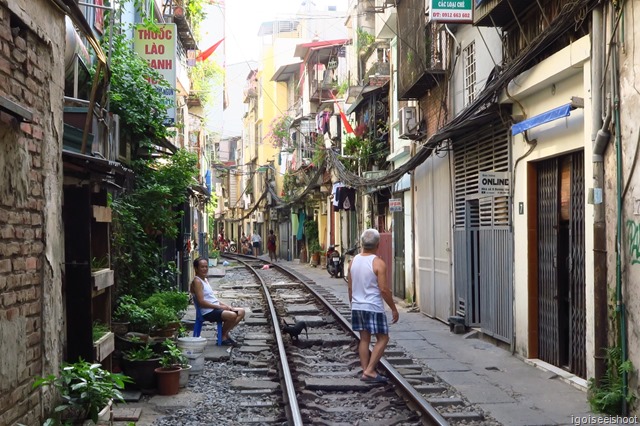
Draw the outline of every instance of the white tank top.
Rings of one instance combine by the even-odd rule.
[[[202,280],[201,278],[196,276],[203,284],[203,294],[204,300],[210,303],[215,305],[219,305],[219,299],[215,296],[213,291],[207,279]],[[206,314],[214,310],[211,308],[201,308],[200,311],[202,315]]]
[[[358,254],[352,259],[350,274],[352,282],[352,298],[351,302],[353,310],[361,310],[384,313],[384,302],[381,295],[378,284],[377,277],[373,270],[373,262],[376,257],[375,255],[369,255],[365,256]]]

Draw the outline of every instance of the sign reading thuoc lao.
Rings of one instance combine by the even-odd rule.
[[[431,0],[430,21],[441,22],[473,23],[473,0]]]
[[[491,196],[510,196],[510,172],[479,172],[479,182],[478,191],[480,195]]]
[[[175,24],[158,24],[159,31],[150,30],[141,25],[137,25],[134,34],[134,50],[139,56],[147,61],[150,67],[156,70],[168,82],[170,87],[165,87],[159,86],[157,81],[148,81],[160,92],[167,97],[173,107],[167,110],[168,121],[167,125],[171,125],[175,123],[176,112],[175,108],[176,100],[175,87],[177,79],[177,58],[176,41],[177,33]]]

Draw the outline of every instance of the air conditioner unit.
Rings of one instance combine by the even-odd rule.
[[[262,212],[256,212],[256,222],[261,223],[265,222],[264,221],[264,213]]]
[[[399,138],[409,138],[417,133],[417,123],[416,106],[410,106],[408,107],[404,107],[399,110]]]

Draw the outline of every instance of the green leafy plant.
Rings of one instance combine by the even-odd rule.
[[[191,86],[191,93],[200,99],[203,104],[207,105],[211,105],[214,100],[214,92],[213,88],[222,84],[223,81],[224,71],[215,61],[209,60],[198,61],[195,66],[191,67],[189,71]]]
[[[173,288],[175,284],[175,276],[163,260],[162,249],[157,239],[158,235],[163,235],[169,238],[176,238],[182,214],[181,206],[187,198],[187,190],[197,173],[197,159],[195,154],[179,149],[174,155],[166,159],[149,161],[139,160],[132,163],[137,179],[135,189],[113,200],[114,226],[113,240],[114,264],[118,285],[118,294],[130,294],[142,300],[156,292]]]
[[[594,412],[612,415],[619,415],[623,414],[623,403],[625,400],[623,378],[624,373],[628,374],[633,372],[633,364],[628,360],[622,363],[622,349],[618,346],[606,348],[606,361],[607,367],[605,376],[602,379],[600,384],[596,383],[594,378],[589,379],[588,394],[588,400],[591,408]],[[632,404],[635,400],[635,396],[631,391],[626,397],[627,404]]]
[[[161,358],[160,363],[162,367],[171,367],[177,365],[182,365],[187,364],[187,358],[177,346],[175,342],[171,339],[167,339],[162,343],[165,349]]]
[[[201,22],[205,19],[206,15],[204,8],[204,4],[210,2],[203,0],[188,0],[187,5],[187,19],[190,21],[192,32],[197,39],[199,39],[200,28]]]
[[[92,338],[95,343],[98,340],[110,331],[110,329],[103,323],[97,321],[93,323],[92,332]]]
[[[155,330],[159,330],[166,329],[169,324],[179,321],[179,319],[175,312],[170,308],[164,305],[157,305],[148,308],[151,315],[151,321],[150,319],[151,328]]]
[[[116,309],[114,310],[112,318],[118,322],[129,322],[132,328],[139,331],[147,332],[150,326],[151,314],[148,309],[141,306],[138,302],[136,298],[130,295],[123,295],[118,300]]]
[[[143,361],[153,359],[157,357],[151,345],[147,343],[143,346],[125,352],[124,355],[127,360],[134,361]]]
[[[167,110],[173,106],[166,96],[162,95],[157,88],[171,89],[169,83],[143,59],[132,50],[130,42],[127,38],[126,31],[120,26],[114,26],[113,31],[107,32],[113,36],[105,36],[103,40],[103,46],[111,51],[111,71],[109,96],[111,110],[120,116],[124,124],[121,128],[124,136],[130,139],[133,143],[132,152],[138,152],[139,147],[148,147],[156,141],[171,137],[174,133],[167,128],[168,119]],[[157,81],[155,86],[148,81]]]
[[[92,271],[95,271],[103,269],[109,268],[109,258],[110,257],[106,256],[105,257],[97,258],[98,257],[93,257],[91,261],[91,267]]]
[[[375,41],[375,36],[369,33],[365,30],[361,28],[356,29],[357,35],[357,43],[358,51],[362,53],[362,52],[367,50]]]
[[[314,254],[315,253],[321,254],[323,251],[322,247],[321,246],[318,241],[319,240],[311,240],[309,244],[309,249],[310,253]]]
[[[98,414],[111,400],[124,402],[121,391],[127,383],[132,383],[130,378],[122,374],[115,374],[101,368],[101,364],[91,364],[82,360],[72,364],[62,364],[59,376],[51,375],[44,377],[40,377],[33,383],[33,388],[48,386],[54,387],[59,392],[63,402],[54,409],[54,416],[46,421],[48,425],[56,424],[71,417],[90,418],[94,423],[98,423]]]
[[[189,293],[176,291],[164,291],[155,293],[147,298],[142,304],[142,306],[150,310],[158,306],[165,306],[171,310],[176,318],[182,317],[186,311],[189,303]]]

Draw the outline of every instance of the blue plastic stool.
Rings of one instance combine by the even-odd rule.
[[[205,321],[201,312],[197,301],[194,296],[193,301],[195,307],[196,315],[196,319],[194,325],[193,333],[193,337],[200,337],[202,326],[204,321]],[[216,344],[221,347],[222,343],[222,339],[223,321],[217,321],[217,340]]]

